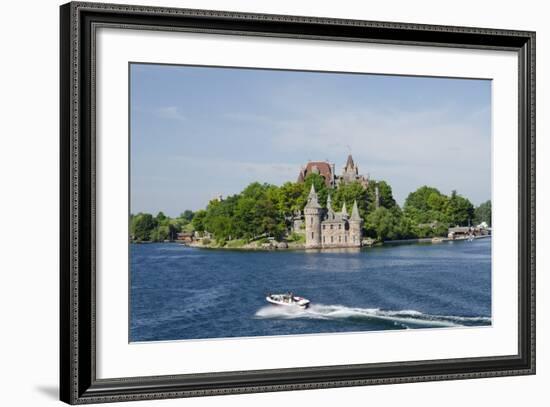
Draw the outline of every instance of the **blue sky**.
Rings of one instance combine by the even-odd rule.
[[[214,196],[236,194],[253,181],[279,184],[296,180],[301,166],[309,160],[329,160],[335,164],[339,174],[350,151],[361,173],[368,173],[371,178],[389,182],[399,204],[403,204],[408,194],[423,185],[435,186],[448,195],[454,189],[477,204],[491,198],[491,82],[487,80],[458,79],[205,67],[131,64],[131,113],[131,212],[162,212],[174,217],[186,209],[202,209]]]

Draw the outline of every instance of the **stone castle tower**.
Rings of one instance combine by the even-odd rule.
[[[330,194],[327,199],[327,208],[325,211],[320,205],[313,184],[304,210],[305,220],[306,241],[305,248],[331,248],[360,247],[362,243],[362,230],[363,222],[359,214],[356,200],[354,203],[351,216],[348,215],[345,202],[340,213],[333,210]]]
[[[306,248],[321,248],[321,223],[323,210],[318,202],[318,198],[313,185],[312,186],[307,201],[307,203],[304,208],[304,215],[306,235]]]
[[[351,216],[349,220],[350,234],[352,241],[353,246],[361,246],[362,236],[363,221],[360,216],[358,210],[357,201],[354,201],[354,203]]]

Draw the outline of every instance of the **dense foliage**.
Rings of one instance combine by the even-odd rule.
[[[136,241],[157,241],[174,240],[178,232],[187,231],[192,232],[193,230],[191,223],[193,216],[193,212],[188,211],[176,218],[170,218],[160,211],[156,216],[146,213],[139,213],[135,215],[130,215],[130,230],[131,240]]]
[[[487,223],[488,227],[492,225],[492,209],[491,202],[490,200],[481,204],[475,208],[474,213],[474,220],[477,225],[483,222]]]
[[[415,191],[409,194],[404,205],[404,215],[411,220],[414,235],[418,237],[444,236],[450,226],[467,226],[473,221],[474,207],[470,201],[453,191],[449,197],[445,195],[435,188],[426,186],[422,186]]]
[[[379,241],[440,236],[446,235],[449,226],[463,226],[484,221],[491,225],[491,202],[487,201],[475,209],[471,202],[454,191],[448,197],[434,187],[424,186],[409,194],[402,210],[393,197],[391,186],[387,182],[371,180],[366,188],[357,182],[341,185],[335,189],[327,187],[323,177],[317,174],[310,174],[303,183],[288,182],[280,186],[256,182],[249,185],[241,192],[221,200],[211,200],[206,208],[195,212],[186,209],[179,217],[171,218],[160,212],[155,216],[145,213],[132,214],[130,220],[131,238],[135,241],[155,241],[174,240],[178,232],[208,232],[219,245],[237,241],[244,242],[271,237],[277,240],[300,241],[300,236],[291,231],[293,217],[304,209],[312,183],[317,191],[320,204],[326,208],[327,196],[331,195],[333,209],[340,211],[344,203],[349,214],[356,200],[358,205],[359,213],[364,221],[364,235]]]

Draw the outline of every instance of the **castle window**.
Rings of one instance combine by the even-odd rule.
[[[323,243],[325,243],[325,236],[323,236]]]
[[[313,222],[313,217],[311,217],[310,219],[310,223],[312,226]]]
[[[345,241],[347,244],[347,236],[345,236]]]
[[[330,227],[331,231],[333,229],[333,225],[331,223]]]
[[[342,226],[340,223],[338,226],[338,229],[341,229],[342,227]]]
[[[311,233],[311,238],[314,239],[314,232]]]
[[[323,228],[324,231],[326,226],[326,225],[323,224],[322,228]]]
[[[333,236],[331,236],[331,243],[333,243]]]
[[[339,236],[339,242],[341,242],[341,236]]]

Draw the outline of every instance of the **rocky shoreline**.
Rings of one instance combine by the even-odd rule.
[[[276,241],[268,242],[258,242],[258,241],[241,244],[232,244],[232,241],[228,242],[224,245],[220,245],[214,242],[212,242],[205,244],[201,241],[196,241],[194,242],[182,243],[182,245],[189,247],[205,249],[217,249],[232,250],[255,251],[293,250],[308,250],[303,242],[280,242]],[[372,239],[365,239],[363,242],[363,247],[369,247],[381,244],[383,244]],[[319,250],[318,248],[313,250]]]
[[[290,242],[292,243],[282,242],[272,242],[266,243],[252,242],[241,245],[237,245],[227,244],[222,246],[215,243],[203,244],[200,242],[193,242],[191,243],[183,243],[184,246],[206,249],[214,249],[237,250],[256,251],[279,250],[305,250],[305,245],[302,243],[298,243]]]

